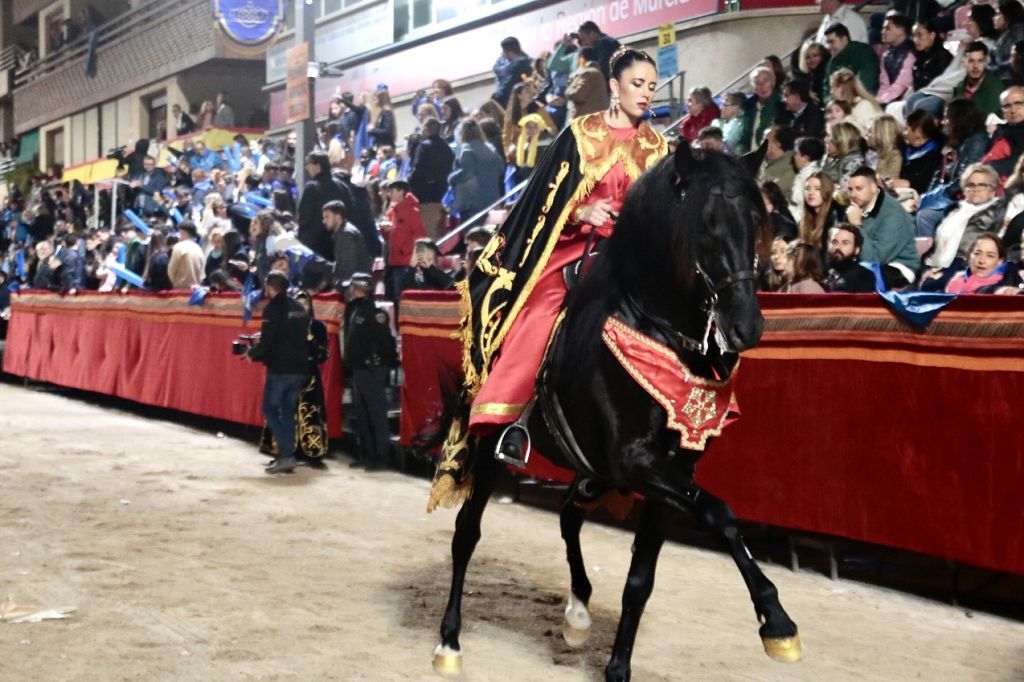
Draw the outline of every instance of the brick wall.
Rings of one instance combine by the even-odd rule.
[[[198,2],[186,2],[180,12],[168,15],[159,22],[140,28],[115,42],[100,47],[97,59],[97,74],[92,78],[85,76],[84,57],[19,88],[14,92],[15,130],[20,133],[114,98],[170,76],[222,54],[221,39],[215,27],[209,2],[202,0]],[[230,71],[225,71],[225,79],[231,79]]]

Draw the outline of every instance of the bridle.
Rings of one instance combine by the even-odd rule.
[[[715,327],[719,294],[738,285],[756,279],[756,255],[755,264],[751,269],[733,272],[716,281],[711,278],[699,261],[695,260],[696,271],[702,282],[705,293],[699,309],[705,318],[703,336],[698,340],[679,331],[664,317],[648,312],[630,291],[625,291],[624,302],[637,321],[645,321],[662,334],[677,353],[684,351],[696,352],[706,356],[710,348],[711,332],[714,327],[716,343],[723,352],[728,350],[727,342],[720,330]],[[715,187],[709,192],[710,196],[725,196],[720,187]],[[680,201],[685,200],[686,192],[685,188],[680,190]]]

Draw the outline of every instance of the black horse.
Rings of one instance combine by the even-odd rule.
[[[571,592],[562,631],[568,644],[579,647],[589,635],[591,586],[584,569],[579,536],[584,517],[578,502],[611,490],[644,496],[613,654],[605,670],[606,680],[629,680],[632,651],[639,621],[653,587],[656,561],[674,512],[694,513],[702,526],[720,537],[733,557],[749,590],[766,653],[777,660],[799,660],[801,650],[796,626],[780,605],[775,586],[764,576],[742,541],[729,506],[693,483],[695,465],[703,451],[680,448],[679,435],[667,428],[667,413],[624,369],[600,339],[605,321],[611,314],[675,351],[692,374],[709,379],[729,377],[741,352],[757,344],[763,323],[754,287],[755,250],[765,226],[762,197],[745,163],[715,152],[692,151],[684,144],[638,179],[628,194],[615,231],[582,281],[569,294],[564,322],[552,349],[540,392],[543,409],[534,409],[529,422],[533,445],[559,465],[577,472],[561,510],[561,528],[571,572]],[[452,544],[453,580],[433,666],[442,676],[461,671],[461,600],[466,569],[480,536],[480,521],[501,464],[493,458],[496,438],[482,437],[471,443],[475,488],[459,512]]]

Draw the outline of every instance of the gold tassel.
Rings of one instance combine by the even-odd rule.
[[[439,506],[450,509],[459,506],[472,496],[473,488],[473,475],[467,475],[466,479],[458,483],[451,475],[445,474],[433,483],[427,507],[427,513],[431,513]]]

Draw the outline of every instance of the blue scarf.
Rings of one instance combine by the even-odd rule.
[[[939,144],[934,140],[930,140],[919,147],[907,147],[904,152],[904,161],[907,163],[922,157],[931,152],[939,148]]]

